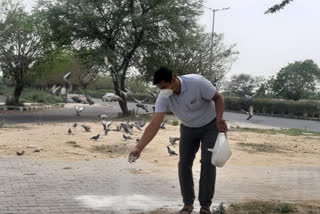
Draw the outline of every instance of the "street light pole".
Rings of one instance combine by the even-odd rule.
[[[213,15],[212,18],[213,16],[212,26],[211,41],[210,57],[210,71],[211,75],[213,73],[212,70],[213,53],[213,46],[214,30],[215,14],[215,13],[219,11],[226,10],[230,9],[230,7],[217,9],[214,9],[206,7],[208,9],[212,11]],[[215,83],[217,81],[216,74],[215,75],[215,81],[214,79]]]

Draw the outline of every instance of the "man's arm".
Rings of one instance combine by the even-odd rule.
[[[136,159],[140,157],[140,154],[144,148],[148,145],[157,133],[164,118],[165,114],[165,112],[160,112],[154,114],[152,119],[150,123],[146,128],[141,139],[137,145],[135,146],[134,150],[130,152],[129,157],[130,159],[130,156],[134,156]]]
[[[224,120],[223,121],[224,104],[224,100],[222,96],[217,91],[212,99],[213,100],[215,104],[216,116],[217,127],[220,133],[221,132],[226,132],[228,129],[226,124]]]

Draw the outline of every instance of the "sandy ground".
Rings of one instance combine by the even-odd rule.
[[[79,123],[76,129],[72,127],[73,123],[31,124],[21,124],[23,125],[0,128],[0,156],[17,156],[16,151],[26,151],[23,155],[35,159],[53,159],[69,161],[127,157],[132,148],[136,145],[136,138],[141,136],[143,132],[134,128],[132,138],[134,139],[125,141],[122,137],[123,132],[112,131],[120,121],[113,122],[110,128],[111,130],[107,136],[105,136],[100,121],[95,122]],[[228,137],[232,148],[233,154],[227,164],[233,165],[252,166],[282,166],[284,167],[297,166],[297,162],[301,166],[319,166],[320,141],[320,137],[300,136],[290,136],[279,134],[274,135],[240,131],[236,129],[228,132]],[[177,167],[178,156],[169,156],[166,147],[169,146],[178,153],[178,145],[172,146],[169,142],[169,137],[179,137],[179,126],[173,126],[168,122],[165,129],[160,129],[157,135],[154,139],[146,148],[143,152],[141,158],[146,161],[154,163],[159,166],[168,167]],[[91,126],[91,132],[85,132],[81,125],[84,124]],[[96,141],[90,140],[91,137],[98,134],[102,136]],[[232,126],[242,126],[243,124],[228,122]],[[67,133],[69,128],[71,128],[72,134]],[[37,148],[41,152],[34,152]],[[262,150],[258,148],[262,145]],[[201,159],[198,154],[197,159]]]

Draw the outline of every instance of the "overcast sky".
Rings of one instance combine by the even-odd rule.
[[[268,77],[277,73],[280,69],[288,64],[297,60],[313,59],[320,66],[320,29],[319,25],[320,15],[320,0],[295,0],[283,10],[275,14],[264,15],[264,11],[272,5],[282,0],[207,0],[206,6],[212,8],[230,7],[229,10],[217,12],[215,18],[215,33],[225,33],[225,44],[237,44],[236,49],[240,52],[239,58],[232,67],[229,75],[243,73]],[[200,18],[200,23],[206,26],[207,31],[211,33],[212,21],[212,12],[206,8],[205,14]],[[24,0],[29,9],[35,4],[36,0]]]

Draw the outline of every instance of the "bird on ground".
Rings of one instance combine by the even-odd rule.
[[[81,107],[75,106],[76,114],[78,116],[80,116],[80,114],[84,109],[84,107]]]
[[[132,134],[131,131],[131,129],[129,125],[127,124],[121,123],[121,128],[126,132],[124,133],[131,134]]]
[[[175,151],[171,150],[169,146],[167,146],[167,149],[170,156],[173,155],[178,155]]]
[[[73,126],[75,129],[77,127],[77,123],[74,123]]]
[[[141,121],[140,120],[139,125],[141,128],[145,126],[146,122],[145,121]]]
[[[97,141],[99,139],[100,135],[100,134],[97,135],[92,137],[89,139]]]
[[[135,123],[133,124],[135,128],[136,127],[138,130],[142,131],[142,129],[139,124]]]
[[[162,129],[166,129],[165,124],[165,122],[162,122],[160,125],[161,130]]]
[[[110,125],[113,123],[110,121],[106,121],[102,120],[101,122],[103,126],[104,131],[105,130],[108,130],[109,132]]]
[[[84,129],[86,132],[91,132],[91,127],[86,125],[81,125]]]
[[[22,151],[18,151],[15,153],[19,156],[23,155],[25,152],[23,149]]]
[[[175,145],[176,143],[176,141],[180,141],[180,138],[176,137],[169,137],[169,142],[170,140],[171,145]]]
[[[68,135],[71,135],[72,133],[71,129],[69,127],[68,131]]]
[[[131,139],[133,139],[128,135],[123,134],[123,138],[126,140]]]

